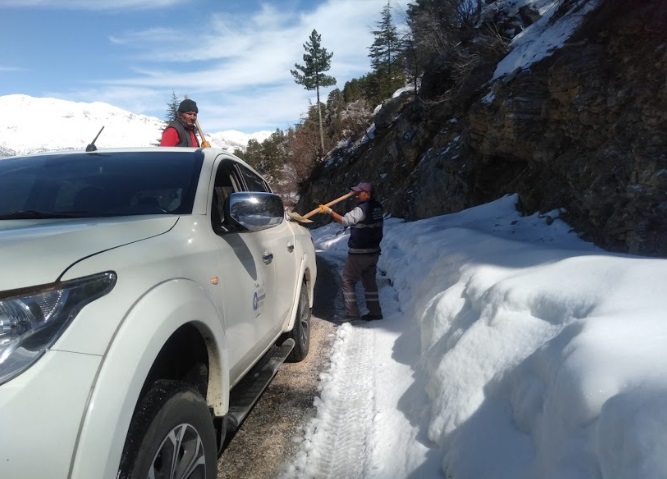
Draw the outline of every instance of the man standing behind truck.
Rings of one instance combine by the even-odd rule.
[[[174,146],[181,147],[199,147],[200,145],[195,129],[197,120],[198,108],[195,101],[187,98],[180,103],[177,112],[177,118],[173,121],[164,129],[159,146],[170,147]]]
[[[335,221],[352,230],[348,243],[348,255],[342,275],[342,285],[346,314],[345,321],[360,319],[369,321],[383,319],[380,303],[376,275],[377,263],[381,252],[380,243],[383,237],[383,209],[381,204],[375,200],[373,193],[373,185],[369,182],[362,182],[351,188],[355,192],[358,203],[356,207],[343,216],[335,212],[325,205],[320,205],[320,213],[330,214]],[[355,285],[360,279],[362,283],[366,304],[369,312],[361,317],[358,305]]]

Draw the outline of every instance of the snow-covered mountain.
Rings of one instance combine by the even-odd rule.
[[[0,97],[0,149],[0,157],[12,156],[52,150],[71,149],[84,149],[104,127],[95,144],[98,148],[156,146],[165,123],[159,118],[131,113],[106,103],[97,102],[91,103],[73,102],[51,98],[37,98],[25,95],[13,94]],[[265,131],[249,134],[233,130],[219,132],[207,134],[207,139],[212,146],[222,148],[231,152],[235,149],[245,149],[250,138],[261,142],[273,132]]]

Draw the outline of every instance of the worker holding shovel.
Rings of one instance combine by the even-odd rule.
[[[202,139],[201,147],[209,147],[210,145],[206,140],[197,120],[198,108],[194,101],[186,97],[180,104],[177,111],[177,117],[164,129],[160,143],[160,146],[197,147],[201,146],[196,134],[198,131]]]
[[[357,206],[343,216],[335,212],[328,205],[320,205],[319,212],[325,214],[330,214],[334,220],[346,227],[350,227],[351,233],[348,242],[348,254],[342,275],[342,288],[346,312],[345,321],[360,319],[367,320],[379,320],[383,318],[379,300],[379,294],[376,279],[377,264],[381,250],[380,245],[383,235],[383,209],[381,204],[375,200],[373,193],[373,185],[369,182],[362,182],[351,188],[358,202]],[[362,283],[368,313],[360,316],[355,286],[360,279]]]

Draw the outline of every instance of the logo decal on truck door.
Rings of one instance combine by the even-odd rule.
[[[264,309],[264,304],[266,295],[263,288],[259,288],[254,292],[253,299],[253,309],[256,313],[256,316],[258,316],[262,313]]]

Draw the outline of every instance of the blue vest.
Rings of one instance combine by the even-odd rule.
[[[383,209],[381,204],[372,199],[356,205],[364,211],[364,219],[351,227],[351,233],[348,243],[348,254],[373,254],[381,252],[380,243],[383,237]]]

